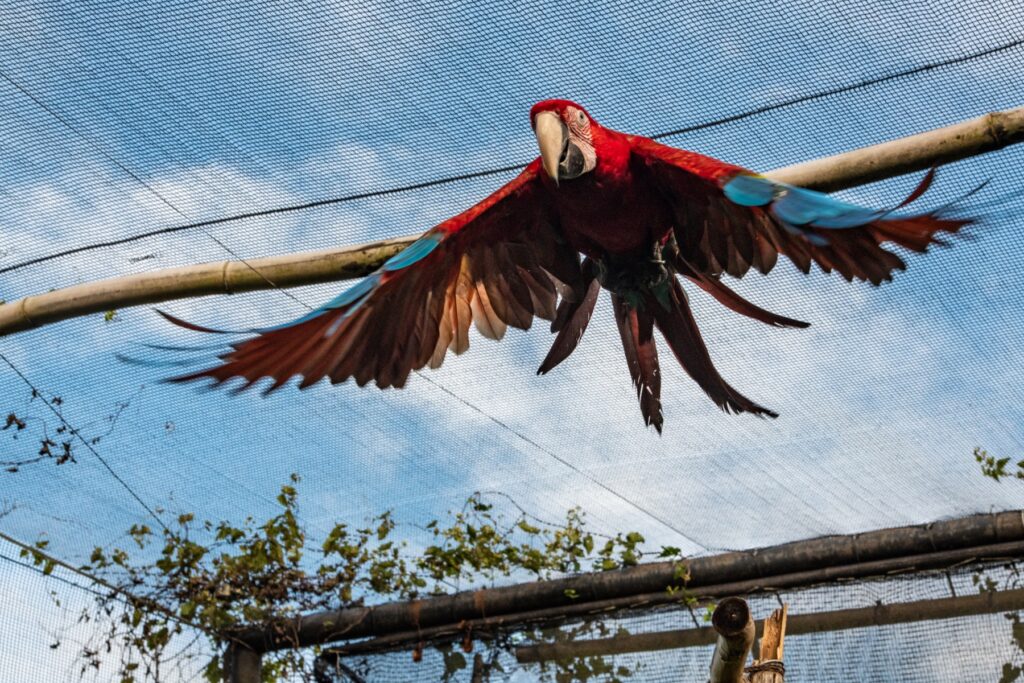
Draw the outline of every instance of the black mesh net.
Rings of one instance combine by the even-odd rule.
[[[489,194],[536,154],[526,111],[545,97],[571,97],[606,125],[764,170],[922,131],[1023,104],[1024,18],[1014,1],[815,2],[520,3],[502,6],[422,3],[141,3],[11,2],[0,8],[0,298],[6,301],[96,279],[202,262],[263,256],[418,233]],[[28,543],[45,534],[53,553],[76,565],[96,546],[124,544],[124,531],[160,507],[214,520],[269,517],[279,485],[300,472],[303,522],[318,535],[340,520],[362,520],[387,508],[413,524],[439,516],[477,490],[501,491],[538,516],[555,519],[578,504],[599,531],[641,530],[652,544],[674,544],[691,556],[1021,506],[1020,489],[981,478],[970,455],[975,446],[1014,456],[1024,442],[1024,275],[1018,265],[1024,244],[1020,220],[1007,210],[949,249],[911,260],[909,270],[880,290],[790,268],[736,282],[736,290],[766,307],[814,323],[807,331],[765,329],[695,293],[693,306],[717,366],[733,384],[782,413],[775,422],[721,415],[677,367],[664,367],[666,434],[643,430],[607,302],[602,300],[579,351],[550,377],[533,375],[551,340],[539,326],[495,344],[474,336],[472,351],[398,391],[337,387],[234,397],[155,383],[165,373],[119,364],[114,356],[138,342],[191,343],[144,306],[88,316],[0,339],[0,413],[17,415],[27,426],[0,432],[0,495],[13,509],[0,520],[4,533]],[[997,616],[859,630],[793,640],[791,671],[839,673],[856,651],[870,663],[859,680],[994,680],[1008,650],[1007,621]],[[0,621],[0,679],[43,682],[78,675],[68,647],[50,651],[47,635],[90,596],[54,578],[37,576],[4,549],[0,585],[14,607]],[[283,322],[334,295],[342,284],[172,302],[169,311],[197,322],[229,327]],[[941,169],[929,206],[951,200],[987,178],[981,202],[1019,190],[1023,151],[1013,147]],[[638,680],[659,680],[683,669],[700,676],[708,653],[685,651],[626,657],[644,666]],[[444,670],[430,653],[411,675],[406,652],[375,659],[369,680],[427,680]],[[891,206],[918,181],[905,177],[844,192],[859,202]],[[688,617],[662,612],[634,618],[660,628]],[[828,591],[799,609],[822,609],[845,600]],[[946,583],[922,579],[916,594],[941,594]],[[933,641],[944,645],[926,660],[916,654]],[[38,454],[44,441],[53,440],[53,458]],[[276,209],[328,201],[311,208],[277,213]]]

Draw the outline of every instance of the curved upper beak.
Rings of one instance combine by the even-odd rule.
[[[557,114],[551,111],[542,111],[535,116],[534,128],[540,152],[543,167],[546,173],[558,184],[559,168],[560,159],[568,143],[568,130]]]

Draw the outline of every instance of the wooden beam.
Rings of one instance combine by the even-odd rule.
[[[960,618],[977,615],[1024,610],[1024,588],[1015,590],[984,592],[979,594],[866,607],[799,615],[787,615],[785,633],[791,637],[811,634],[906,623]],[[516,651],[517,660],[521,663],[572,659],[581,657],[604,656],[692,647],[708,646],[716,641],[716,633],[711,627],[705,627],[620,636],[567,643],[557,643],[518,647]]]
[[[658,562],[620,570],[455,594],[416,601],[347,609],[304,616],[266,629],[244,629],[232,635],[258,649],[273,649],[371,637],[371,641],[350,646],[355,649],[397,647],[412,638],[425,640],[459,634],[470,625],[475,635],[482,629],[499,629],[528,622],[549,623],[560,618],[573,618],[612,610],[678,602],[682,595],[668,593],[667,586],[681,587],[674,562]],[[1024,522],[1020,511],[972,516],[925,525],[800,541],[767,548],[696,558],[688,562],[690,581],[685,585],[688,595],[699,596],[745,595],[765,590],[802,587],[841,580],[955,566],[981,560],[1024,557]]]
[[[331,282],[367,275],[419,236],[409,236],[370,244],[238,261],[225,261],[165,269],[71,286],[0,305],[0,337],[72,318],[135,306],[202,296]],[[1024,107],[1001,112],[995,112],[947,127],[771,171],[765,175],[781,181],[818,190],[832,191],[913,172],[999,149],[1024,140]]]

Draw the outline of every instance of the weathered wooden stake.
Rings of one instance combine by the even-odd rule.
[[[759,656],[752,667],[748,668],[747,672],[750,676],[750,683],[784,683],[784,675],[783,656],[788,607],[785,603],[781,608],[774,611],[765,621],[761,640]]]
[[[736,596],[723,600],[716,608],[712,616],[712,624],[718,635],[710,669],[710,683],[744,683],[743,672],[755,637],[755,627],[746,601]]]

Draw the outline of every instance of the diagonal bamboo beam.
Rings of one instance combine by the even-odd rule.
[[[0,305],[0,336],[44,326],[55,322],[116,309],[187,298],[338,281],[366,275],[417,238],[412,236],[368,244],[238,261],[225,261],[173,268],[79,284]],[[834,191],[921,170],[1000,149],[1024,141],[1024,107],[989,114],[946,127],[770,171],[765,175],[786,183],[824,191]]]

